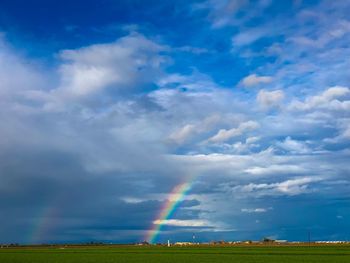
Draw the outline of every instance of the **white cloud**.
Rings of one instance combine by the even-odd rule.
[[[260,140],[260,137],[256,136],[253,137],[250,137],[245,140],[245,143],[244,143],[240,141],[233,144],[230,144],[226,143],[221,146],[224,148],[225,148],[231,152],[239,154],[246,153],[250,153],[251,149],[259,146],[260,145],[254,143]]]
[[[247,173],[254,175],[260,175],[285,174],[301,174],[306,172],[305,168],[302,167],[297,165],[283,164],[275,164],[264,167],[256,166],[248,168],[244,170]]]
[[[149,200],[140,198],[130,197],[124,197],[120,199],[129,204],[138,204],[146,201],[150,201]]]
[[[192,137],[201,133],[207,132],[207,131],[211,130],[214,126],[216,124],[220,121],[221,117],[218,115],[214,114],[206,118],[202,121],[195,124],[187,124],[174,132],[170,134],[169,139],[179,144],[181,144]]]
[[[162,65],[166,62],[166,58],[158,53],[167,49],[164,47],[148,39],[141,35],[135,33],[119,39],[115,43],[101,44],[97,44],[74,50],[65,50],[60,52],[60,56],[64,62],[60,67],[60,71],[62,78],[62,83],[60,89],[71,95],[78,96],[83,96],[95,93],[112,86],[114,90],[127,89],[134,89],[146,82],[155,82],[159,73],[161,72]]]
[[[247,185],[237,186],[232,189],[233,192],[239,191],[237,192],[249,193],[254,194],[258,196],[269,195],[297,195],[310,192],[309,185],[312,183],[318,182],[322,180],[320,177],[302,177],[293,179],[292,179],[277,183],[261,183],[259,184],[251,183]]]
[[[212,227],[213,225],[208,222],[209,221],[201,220],[186,220],[172,219],[168,219],[166,220],[156,220],[152,223],[159,225],[177,226],[182,227]]]
[[[283,142],[281,142],[277,143],[278,146],[284,149],[293,153],[303,154],[312,152],[305,142],[301,141],[297,141],[288,136]]]
[[[350,94],[350,89],[347,87],[339,86],[335,86],[326,90],[320,94],[306,98],[304,102],[298,100],[294,100],[289,106],[289,109],[299,111],[305,111],[314,109],[318,109],[340,111],[350,111],[350,102],[349,98]]]
[[[164,87],[169,84],[179,83],[183,83],[187,81],[188,79],[189,78],[185,76],[180,74],[172,74],[164,76],[158,81],[158,83],[157,84],[162,87]]]
[[[268,76],[259,76],[255,74],[252,74],[246,77],[241,80],[242,85],[246,86],[244,87],[248,87],[255,86],[261,84],[267,84],[273,81],[272,77]]]
[[[174,49],[182,52],[188,52],[198,55],[205,53],[208,53],[209,51],[208,49],[204,48],[195,47],[191,46],[181,46],[183,47],[176,48]]]
[[[350,140],[350,118],[344,118],[344,122],[346,123],[339,122],[338,126],[339,131],[337,136],[330,138],[325,138],[323,141],[327,143],[342,143],[347,141]]]
[[[350,123],[347,128],[345,128],[341,135],[341,137],[346,139],[350,139]]]
[[[189,137],[195,133],[197,132],[196,126],[192,124],[187,124],[179,130],[173,133],[169,136],[169,139],[176,142],[177,143],[181,144],[182,143]]]
[[[261,138],[259,136],[256,136],[252,137],[248,137],[246,140],[246,144],[252,144],[260,140]]]
[[[255,28],[253,29],[246,29],[239,33],[233,37],[232,36],[232,40],[233,50],[235,47],[239,47],[251,44],[252,43],[265,36],[269,36],[270,34],[270,32],[268,30],[259,28]]]
[[[249,145],[247,144],[245,144],[241,142],[236,142],[238,143],[235,143],[231,146],[235,154],[236,153],[243,153],[249,151]]]
[[[232,23],[235,17],[235,13],[248,4],[250,2],[247,0],[242,0],[238,1],[234,0],[208,0],[201,3],[198,3],[193,6],[194,10],[208,9],[209,11],[208,19],[212,22],[212,28],[220,28],[228,25]]]
[[[207,140],[210,142],[215,142],[213,143],[223,142],[228,140],[234,137],[242,135],[245,132],[251,131],[256,129],[259,128],[259,124],[257,122],[253,121],[246,121],[248,122],[241,123],[237,128],[233,128],[228,130],[227,129],[223,129],[219,130],[217,134],[216,134]]]
[[[34,63],[26,58],[21,56],[14,51],[6,42],[3,36],[0,31],[0,100],[8,96],[15,97],[24,97],[26,93],[34,89],[40,89],[45,88],[46,83],[46,75],[41,71],[41,67],[39,63]]]
[[[279,106],[283,100],[285,96],[283,91],[281,90],[268,91],[263,89],[264,90],[260,90],[257,96],[257,100],[258,102],[262,107],[267,109],[268,108]]]
[[[264,213],[271,209],[272,208],[243,208],[242,207],[241,212],[246,213]]]

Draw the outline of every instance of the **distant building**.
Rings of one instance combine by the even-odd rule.
[[[175,245],[184,246],[190,245],[194,245],[193,244],[192,242],[175,242],[174,246]]]
[[[275,242],[280,244],[284,243],[288,243],[288,241],[286,240],[275,240]]]
[[[143,245],[148,245],[150,244],[146,241],[144,241],[140,243],[135,244],[140,246]]]

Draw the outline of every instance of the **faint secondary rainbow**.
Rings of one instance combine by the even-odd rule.
[[[27,240],[28,244],[39,244],[43,243],[50,242],[50,237],[55,231],[58,225],[60,227],[60,216],[62,216],[62,208],[68,201],[68,195],[62,195],[55,196],[51,199],[47,200],[47,203],[42,205],[39,210],[37,215],[33,219],[32,228],[28,229],[28,235]]]
[[[160,211],[160,212],[155,221],[153,221],[153,226],[148,232],[147,237],[147,241],[150,243],[155,243],[157,240],[157,238],[160,233],[162,228],[165,224],[166,220],[168,220],[172,215],[186,195],[191,188],[192,184],[192,181],[188,182],[182,183],[176,186],[169,195],[167,200]]]
[[[55,224],[56,222],[55,218],[59,212],[58,208],[54,206],[45,206],[40,212],[39,214],[35,220],[32,228],[29,233],[28,239],[28,243],[31,244],[38,244],[47,242],[46,238],[47,239],[49,235],[50,231]]]

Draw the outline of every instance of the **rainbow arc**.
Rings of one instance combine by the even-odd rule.
[[[179,205],[184,199],[187,194],[191,188],[192,184],[192,182],[185,182],[187,183],[182,183],[176,186],[169,195],[167,200],[160,211],[159,215],[157,216],[156,220],[153,221],[153,226],[148,232],[147,237],[147,241],[152,244],[156,242],[159,235],[161,231],[167,220],[171,218],[174,212],[175,212]]]

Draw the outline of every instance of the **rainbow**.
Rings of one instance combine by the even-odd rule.
[[[165,225],[165,221],[171,217],[179,205],[191,188],[192,184],[192,181],[188,182],[182,183],[176,186],[169,195],[168,199],[167,200],[160,211],[159,215],[157,217],[153,222],[152,228],[148,231],[146,239],[148,242],[152,244],[156,242],[159,235],[163,226]]]
[[[28,244],[39,244],[43,242],[46,242],[46,238],[49,236],[51,228],[54,223],[54,219],[59,210],[54,206],[45,206],[36,218],[34,222],[33,228],[30,230],[28,238]]]
[[[38,244],[48,242],[50,237],[56,229],[57,225],[59,225],[59,219],[62,214],[62,208],[66,204],[68,196],[66,194],[65,196],[61,195],[62,196],[54,196],[51,200],[47,200],[47,203],[42,205],[39,209],[38,213],[33,219],[33,223],[31,228],[29,228],[27,233],[28,235],[26,240],[28,244]]]

